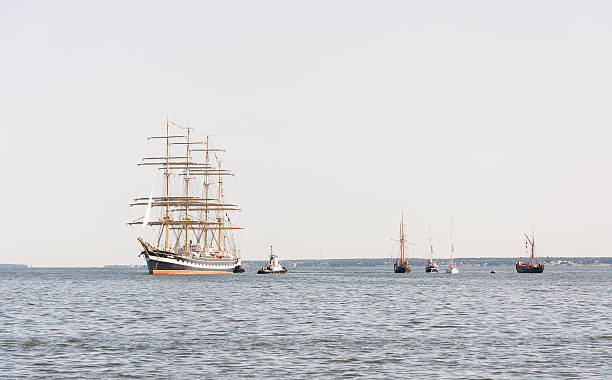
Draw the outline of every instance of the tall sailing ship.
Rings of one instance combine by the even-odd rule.
[[[154,195],[153,190],[149,197],[135,198],[131,206],[146,206],[145,216],[128,224],[141,226],[150,232],[151,240],[147,241],[141,237],[137,237],[144,250],[139,255],[144,255],[150,274],[224,274],[244,272],[232,231],[242,228],[233,224],[230,217],[231,213],[239,210],[237,205],[225,202],[223,192],[223,177],[233,175],[230,171],[223,169],[218,155],[225,150],[213,148],[209,136],[204,136],[204,140],[195,140],[193,128],[182,126],[170,121],[166,121],[166,134],[162,136],[149,137],[148,140],[163,141],[165,153],[157,157],[146,157],[137,165],[157,167],[161,174],[163,186],[162,193]]]
[[[546,264],[544,263],[536,262],[535,251],[535,237],[533,231],[531,240],[525,233],[526,242],[525,240],[525,247],[527,251],[529,243],[531,253],[529,262],[525,263],[521,262],[521,259],[519,258],[516,264],[516,269],[518,273],[543,273],[544,268]]]
[[[402,212],[402,219],[400,225],[400,233],[399,240],[397,240],[400,244],[400,257],[398,261],[394,265],[394,273],[411,273],[411,266],[406,250],[406,244],[414,244],[406,242],[405,227],[403,216]]]

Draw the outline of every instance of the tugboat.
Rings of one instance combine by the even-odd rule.
[[[433,248],[431,236],[431,230],[429,225],[429,235],[430,253],[430,257],[427,262],[425,270],[428,273],[438,273],[439,271],[437,262],[433,259]]]
[[[531,240],[525,233],[526,240],[525,245],[527,251],[528,247],[528,243],[531,247],[530,262],[526,263],[521,262],[520,257],[516,264],[516,269],[518,273],[543,273],[544,268],[547,263],[536,263],[535,254],[535,237],[533,231]]]
[[[274,254],[271,245],[270,250],[270,254],[269,263],[267,267],[263,267],[259,270],[258,270],[257,274],[284,274],[288,270],[279,263],[278,256]]]
[[[394,273],[411,273],[411,265],[405,251],[406,251],[405,246],[407,244],[415,244],[413,243],[407,243],[405,234],[404,230],[405,226],[403,218],[403,212],[402,215],[402,220],[400,224],[400,239],[395,241],[397,241],[400,243],[400,259],[394,265]]]
[[[451,215],[451,244],[450,257],[450,261],[449,265],[446,269],[446,273],[454,274],[458,274],[459,272],[458,268],[454,265],[453,260],[454,247],[453,240],[453,219]]]

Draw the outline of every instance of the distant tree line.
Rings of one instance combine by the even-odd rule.
[[[326,259],[322,260],[316,259],[286,260],[282,260],[282,264],[289,268],[358,267],[392,266],[394,261],[389,258],[363,258],[359,259]],[[592,265],[597,264],[612,264],[612,257],[576,257],[572,258],[564,257],[550,257],[546,258],[540,258],[541,261],[546,261],[553,265],[559,262],[562,264]],[[515,265],[517,258],[458,258],[453,261],[459,266],[490,266]],[[258,268],[267,265],[267,261],[259,261],[245,260],[242,265],[246,268]],[[427,259],[418,258],[410,259],[412,266],[425,266]],[[437,260],[439,265],[443,266],[448,264],[448,259]]]

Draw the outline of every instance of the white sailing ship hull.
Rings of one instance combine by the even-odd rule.
[[[174,255],[163,252],[151,252],[143,251],[150,274],[158,275],[185,274],[225,274],[238,273],[243,271],[240,259],[226,258],[192,258]]]

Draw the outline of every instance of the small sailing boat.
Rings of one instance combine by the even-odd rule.
[[[546,264],[544,263],[536,263],[535,252],[535,237],[532,231],[532,239],[531,239],[525,234],[526,239],[525,244],[526,251],[528,248],[528,243],[531,247],[530,262],[526,263],[521,262],[520,257],[516,264],[516,269],[518,273],[543,273],[544,268]]]
[[[287,272],[287,269],[279,263],[278,256],[274,254],[272,246],[270,246],[270,254],[269,263],[267,267],[263,267],[259,270],[258,270],[257,274],[282,274]]]
[[[397,240],[400,244],[400,259],[394,265],[394,273],[411,273],[411,265],[407,256],[406,251],[406,247],[405,249],[406,244],[414,244],[412,243],[407,243],[404,228],[405,230],[405,226],[403,218],[403,212],[402,215],[402,219],[400,225],[400,236],[399,240]]]
[[[451,215],[451,244],[450,257],[450,261],[449,265],[446,269],[446,273],[456,274],[460,273],[459,272],[458,268],[454,265],[453,258],[454,249],[453,236],[453,219]]]
[[[430,257],[427,262],[425,270],[428,273],[438,273],[439,271],[437,262],[433,259],[433,255],[434,251],[433,250],[433,246],[431,236],[431,229],[429,225],[429,235],[430,253]]]

